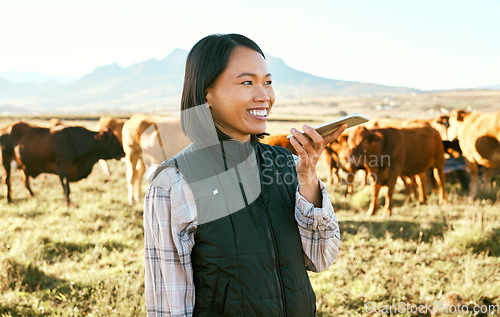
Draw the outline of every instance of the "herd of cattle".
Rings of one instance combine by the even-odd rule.
[[[405,185],[408,198],[418,193],[420,202],[425,202],[427,198],[427,180],[430,179],[439,191],[439,203],[445,203],[446,193],[444,188],[446,159],[463,159],[470,174],[470,184],[463,184],[473,198],[477,193],[479,168],[481,169],[486,190],[491,190],[491,177],[495,170],[500,167],[500,112],[480,113],[454,110],[450,114],[424,120],[375,119],[362,126],[347,130],[339,139],[327,145],[323,154],[329,168],[328,183],[339,183],[339,170],[347,177],[347,193],[352,195],[355,172],[361,171],[365,173],[363,179],[370,180],[373,188],[373,194],[368,213],[373,214],[378,210],[378,195],[382,186],[388,186],[385,205],[386,214],[391,214],[393,194],[396,182],[400,178]],[[41,127],[23,122],[17,122],[0,129],[0,154],[6,187],[5,199],[12,202],[10,179],[12,161],[16,162],[21,171],[25,185],[31,196],[30,179],[42,173],[53,173],[59,176],[68,205],[70,192],[69,183],[83,179],[89,175],[95,163],[100,160],[105,171],[109,171],[104,160],[125,158],[129,205],[141,200],[141,184],[148,166],[155,166],[181,150],[190,143],[182,131],[178,117],[169,118],[147,115],[134,115],[129,120],[103,117],[98,122],[97,133],[80,126],[67,126],[57,120],[51,121],[49,127]],[[272,135],[262,139],[263,143],[285,147],[294,152],[285,135]]]

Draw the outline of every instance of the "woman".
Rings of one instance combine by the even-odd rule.
[[[188,54],[181,106],[181,119],[183,130],[193,143],[177,155],[162,164],[146,194],[144,209],[146,280],[146,303],[148,316],[315,316],[315,296],[305,269],[318,272],[328,268],[337,257],[340,235],[335,215],[326,189],[316,174],[315,167],[325,145],[334,140],[345,130],[345,126],[324,138],[308,125],[303,127],[313,143],[293,128],[291,142],[299,156],[294,156],[286,149],[263,144],[257,141],[265,132],[267,119],[275,100],[271,79],[262,50],[251,40],[239,34],[209,35],[199,41]]]

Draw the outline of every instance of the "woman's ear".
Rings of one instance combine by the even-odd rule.
[[[205,91],[205,97],[207,106],[210,108],[211,104],[212,96],[210,87],[209,89],[208,87]]]

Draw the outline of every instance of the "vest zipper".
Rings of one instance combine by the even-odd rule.
[[[280,306],[280,316],[286,316],[285,311],[285,300],[283,296],[284,292],[283,289],[283,285],[281,280],[279,271],[277,254],[276,249],[276,243],[272,234],[269,216],[267,215],[264,207],[262,210],[263,217],[267,235],[272,257],[273,269],[276,281],[278,293],[279,302]],[[264,205],[260,196],[259,198],[262,205]]]
[[[271,222],[267,213],[262,197],[262,192],[258,199],[262,206],[261,213],[266,231],[272,259],[274,273],[277,286],[278,295],[280,307],[280,316],[286,316],[285,302],[283,286],[280,275],[278,264],[278,259],[276,249],[277,249],[276,242],[272,233],[271,228]],[[261,163],[258,155],[256,155],[260,172],[260,180],[263,185],[263,177],[262,175],[263,171],[261,168]],[[264,155],[256,146],[255,151],[261,154],[263,159]]]

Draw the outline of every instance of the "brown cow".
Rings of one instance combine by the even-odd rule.
[[[140,201],[142,180],[147,167],[159,164],[168,158],[174,155],[191,143],[189,139],[183,132],[181,128],[180,119],[176,117],[165,118],[160,116],[145,115],[140,114],[132,116],[124,125],[122,132],[123,147],[125,154],[127,184],[128,188],[128,201],[130,205]]]
[[[125,155],[115,135],[111,131],[93,132],[81,127],[58,126],[50,128],[44,128],[21,122],[3,128],[0,132],[1,160],[5,174],[6,192],[6,198],[8,202],[12,201],[11,195],[10,172],[11,161],[16,160],[22,171],[25,185],[31,196],[33,196],[28,177],[35,177],[42,173],[52,173],[58,175],[62,184],[67,203],[71,202],[69,196],[70,192],[69,183],[80,180],[88,176],[92,170],[93,165],[100,159],[118,159]]]
[[[355,167],[364,166],[373,179],[373,196],[368,212],[369,216],[374,214],[378,208],[378,196],[381,186],[388,186],[385,206],[386,214],[390,215],[392,211],[392,197],[398,177],[411,177],[415,175],[420,175],[421,183],[425,184],[426,171],[432,167],[440,190],[440,203],[444,203],[445,198],[443,169],[444,165],[444,154],[443,145],[439,133],[429,126],[407,128],[383,128],[370,130],[365,127],[358,127],[350,133],[348,141],[349,147],[340,155],[348,158],[348,165]],[[421,199],[423,203],[426,198],[426,191],[421,188]]]
[[[448,138],[447,132],[449,125],[449,115],[439,115],[439,116],[426,119],[408,119],[382,118],[374,119],[367,123],[365,126],[373,128],[408,128],[415,127],[430,126],[436,130],[440,135],[442,140],[447,140]],[[406,201],[411,200],[412,196],[418,196],[417,185],[422,182],[418,174],[411,177],[400,177],[405,187],[407,197]],[[437,190],[436,183],[431,173],[430,181],[433,190]],[[424,189],[426,187],[422,185]]]
[[[487,191],[491,191],[491,176],[495,168],[500,167],[500,112],[485,113],[467,112],[463,110],[455,110],[450,113],[450,126],[448,130],[448,138],[451,140],[457,138],[464,157],[470,172],[470,181],[469,192],[470,198],[475,198],[477,193],[478,173],[479,164],[485,167],[483,178]]]

